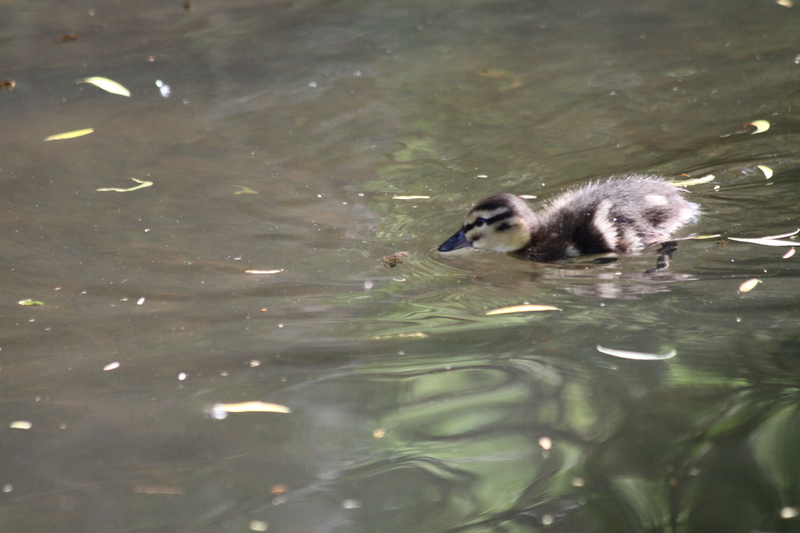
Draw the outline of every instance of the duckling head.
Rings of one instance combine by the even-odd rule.
[[[499,252],[513,252],[521,249],[530,243],[532,230],[536,225],[536,216],[526,203],[518,197],[511,194],[503,193],[485,199],[477,203],[469,212],[461,229],[439,246],[438,251],[445,252],[468,247],[487,249]]]

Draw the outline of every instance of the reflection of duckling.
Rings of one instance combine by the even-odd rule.
[[[469,212],[461,229],[438,248],[441,253],[467,247],[481,248],[510,253],[521,258],[537,261],[550,261],[586,254],[636,251],[648,245],[669,241],[671,233],[697,216],[700,207],[683,199],[680,190],[660,178],[645,176],[629,176],[591,184],[556,197],[542,212],[535,212],[519,197],[504,193],[489,197],[477,203]]]

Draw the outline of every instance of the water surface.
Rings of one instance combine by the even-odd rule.
[[[792,531],[800,529],[798,370],[798,266],[787,250],[727,240],[785,233],[800,227],[798,143],[798,11],[772,2],[629,1],[552,3],[484,0],[449,2],[250,2],[12,3],[0,6],[0,49],[13,90],[0,92],[0,186],[3,200],[2,275],[0,523],[4,531],[520,532],[525,531]],[[654,249],[599,265],[590,258],[544,266],[490,253],[437,254],[434,249],[456,229],[471,202],[500,190],[533,196],[533,205],[589,179],[628,173],[662,174],[675,180],[714,174],[714,181],[689,187],[704,215],[687,231],[718,238],[682,241],[668,270],[653,275]],[[251,412],[214,416],[213,405],[256,401],[286,405],[292,413]],[[525,303],[555,306],[561,311],[487,316],[490,309]],[[128,99],[75,80],[102,75],[131,89]],[[663,361],[624,360],[599,351],[598,347],[677,356]],[[85,137],[43,143],[46,136],[93,127]],[[131,192],[97,192],[99,188],[135,186],[133,178],[153,184]],[[410,253],[392,269],[381,258],[401,251]],[[769,120],[770,130],[754,135],[746,123]],[[762,280],[751,292],[738,291],[744,280]]]

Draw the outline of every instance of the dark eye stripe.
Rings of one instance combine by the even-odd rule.
[[[484,219],[487,225],[491,225],[497,222],[513,216],[510,210],[487,219]],[[475,227],[476,225],[475,223],[471,223],[463,226],[463,231],[467,232]]]

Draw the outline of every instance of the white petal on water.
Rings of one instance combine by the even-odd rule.
[[[497,309],[493,309],[490,311],[486,311],[486,315],[506,315],[512,313],[527,313],[539,311],[562,311],[558,307],[554,307],[551,305],[536,305],[527,304],[523,305],[513,305],[510,307],[501,307]]]
[[[282,269],[276,269],[272,270],[247,270],[244,272],[248,274],[261,275],[275,274],[285,271]]]
[[[286,406],[278,404],[259,401],[248,401],[250,402],[232,403],[222,403],[214,404],[211,409],[212,413],[235,413],[254,412],[277,413],[291,413],[291,409]]]
[[[408,196],[393,196],[392,199],[401,200],[408,200],[425,199],[429,199],[430,197],[431,196],[410,195]]]
[[[76,80],[76,83],[86,83],[94,85],[110,93],[128,97],[131,95],[130,91],[119,83],[104,77],[90,77]]]
[[[797,234],[800,233],[800,229],[799,229],[794,230],[794,231],[782,234],[762,237],[762,239],[781,239],[787,237],[789,237]]]
[[[15,429],[21,429],[26,430],[31,428],[32,427],[32,423],[28,421],[24,421],[18,420],[20,421],[12,421],[9,426],[10,428]]]
[[[787,259],[791,257],[795,254],[795,248],[793,247],[784,254],[783,254],[782,258],[785,259]]]
[[[662,354],[641,352],[615,349],[611,348],[607,348],[600,345],[595,346],[599,352],[616,357],[632,360],[665,360],[673,357],[678,353],[674,349]]]
[[[140,184],[129,188],[101,188],[95,190],[98,192],[129,192],[148,187],[152,186],[154,182],[150,181],[141,180],[134,178],[130,178],[136,182]]]
[[[770,123],[765,120],[756,120],[746,125],[748,126],[752,126],[757,129],[751,134],[757,134],[766,131],[770,128]]]
[[[766,179],[770,179],[773,175],[773,171],[770,167],[763,165],[758,165],[757,168],[759,168],[764,174],[766,178]]]
[[[752,239],[744,238],[737,238],[729,237],[729,240],[735,241],[776,247],[785,246],[795,246],[799,243],[796,241],[781,240],[769,238],[756,238]]]
[[[762,283],[762,281],[758,279],[751,279],[742,283],[739,287],[739,292],[745,293],[750,291],[756,287],[760,283]]]

